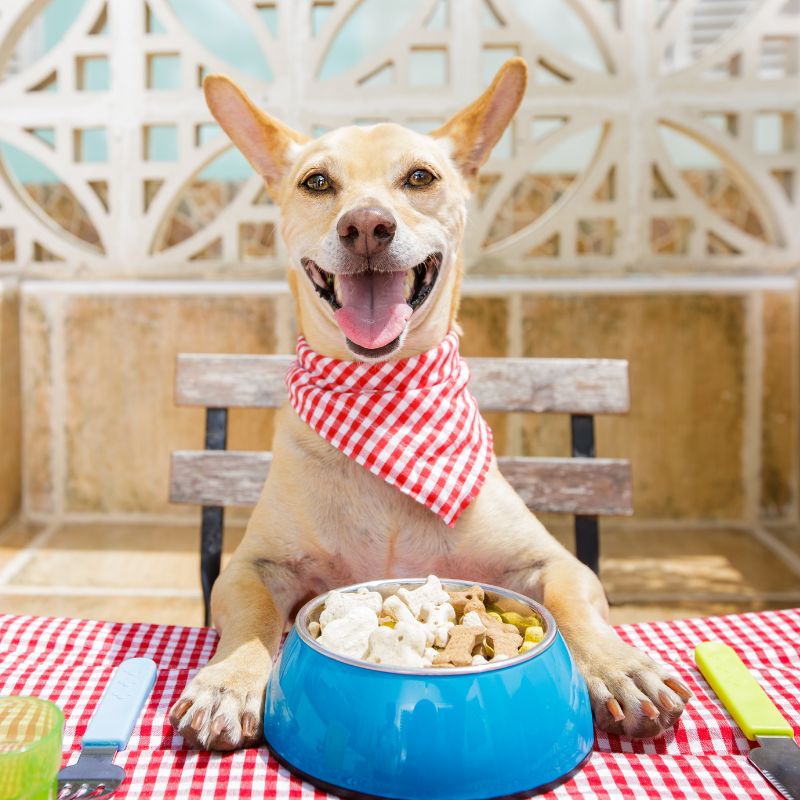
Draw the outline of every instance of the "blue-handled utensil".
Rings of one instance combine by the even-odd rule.
[[[115,671],[91,719],[85,734],[82,739],[80,756],[76,764],[63,768],[58,774],[58,800],[98,799],[109,797],[119,786],[125,778],[124,769],[114,764],[113,759],[117,751],[125,749],[140,712],[154,685],[157,672],[155,662],[146,658],[133,658],[125,661]]]

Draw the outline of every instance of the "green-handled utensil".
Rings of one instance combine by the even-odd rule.
[[[711,641],[698,644],[695,649],[695,660],[701,672],[734,720],[749,740],[758,742],[759,746],[752,749],[747,757],[781,794],[789,800],[800,800],[800,748],[794,740],[794,729],[782,715],[733,649],[724,643]]]

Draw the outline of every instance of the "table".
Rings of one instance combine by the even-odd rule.
[[[155,659],[159,670],[157,683],[125,752],[118,754],[115,762],[125,767],[129,778],[114,797],[129,800],[188,798],[327,798],[326,794],[293,777],[273,759],[265,747],[228,754],[212,754],[184,749],[168,722],[166,713],[189,679],[210,658],[218,639],[211,629],[142,624],[124,624],[73,619],[0,615],[0,694],[38,695],[57,703],[65,713],[64,763],[75,760],[81,736],[115,666],[130,657],[143,656]],[[621,637],[661,660],[674,664],[695,695],[676,728],[657,740],[632,741],[598,733],[591,761],[576,777],[544,796],[548,798],[774,798],[779,796],[745,758],[750,746],[718,701],[693,664],[693,646],[700,641],[718,639],[733,646],[795,729],[800,725],[800,609],[710,618],[618,626]]]

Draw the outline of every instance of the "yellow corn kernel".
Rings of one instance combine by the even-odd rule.
[[[534,626],[530,626],[525,629],[524,636],[524,641],[527,642],[536,643],[540,641],[544,638],[544,631],[540,626],[536,625]]]
[[[523,654],[535,648],[536,642],[528,640],[525,640],[519,648],[519,654]]]
[[[516,626],[521,634],[529,627],[536,626],[540,626],[540,621],[538,617],[533,615],[524,617],[515,612],[506,612],[501,615],[503,622]]]

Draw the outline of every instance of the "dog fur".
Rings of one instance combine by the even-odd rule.
[[[451,530],[440,518],[334,449],[286,406],[277,413],[271,470],[243,540],[213,588],[212,615],[221,638],[214,658],[191,681],[169,714],[174,727],[191,745],[224,751],[260,742],[265,683],[286,622],[301,601],[337,586],[379,578],[435,574],[505,586],[539,600],[552,612],[588,684],[595,720],[603,730],[634,737],[654,736],[674,724],[690,694],[675,674],[621,641],[608,624],[608,606],[598,578],[552,538],[501,475],[493,458],[485,485]],[[402,358],[435,348],[456,324],[462,268],[460,246],[467,218],[466,205],[480,168],[512,118],[525,92],[527,69],[522,59],[512,59],[501,68],[490,87],[473,103],[432,134],[423,135],[393,124],[340,128],[312,141],[256,108],[234,83],[222,75],[205,78],[206,99],[215,117],[265,181],[268,192],[281,209],[283,235],[290,255],[289,278],[300,330],[316,352],[339,359],[366,358],[352,348],[303,265],[312,262],[334,276],[365,269],[411,269],[433,252],[442,253],[438,277],[430,295],[411,317],[388,358]],[[344,248],[336,224],[346,212],[368,206],[387,210],[398,223],[392,241],[372,264]],[[415,169],[428,171],[436,178],[423,188],[411,188],[405,178]],[[321,173],[330,182],[332,191],[311,191],[304,182]]]

